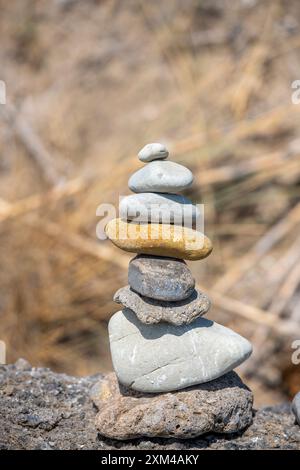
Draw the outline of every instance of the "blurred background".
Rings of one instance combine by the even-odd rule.
[[[214,305],[207,316],[228,326],[253,341],[254,354],[238,371],[255,393],[256,405],[277,403],[290,398],[300,389],[300,365],[292,364],[293,342],[300,338],[300,105],[292,103],[292,82],[300,78],[300,3],[296,0],[151,0],[0,0],[0,79],[6,83],[6,105],[0,104],[0,338],[6,342],[8,363],[24,357],[36,366],[47,366],[57,371],[79,376],[111,370],[106,321],[119,308],[112,300],[114,292],[126,283],[128,262],[131,256],[96,238],[96,207],[103,202],[118,203],[119,195],[129,194],[127,183],[130,174],[141,166],[136,155],[145,143],[158,141],[167,144],[172,159],[189,167],[195,174],[195,183],[186,195],[198,203],[205,203],[205,232],[214,242],[214,251],[206,261],[189,264],[201,289],[210,296]]]

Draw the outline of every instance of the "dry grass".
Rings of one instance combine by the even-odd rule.
[[[135,152],[146,142],[160,140],[168,143],[173,159],[189,166],[195,174],[194,188],[186,194],[206,206],[206,232],[214,241],[214,252],[206,261],[190,264],[199,285],[211,295],[214,305],[209,316],[232,327],[254,341],[254,356],[241,370],[256,393],[257,403],[275,402],[299,389],[299,369],[291,364],[291,340],[300,337],[300,274],[299,270],[300,184],[300,165],[299,106],[291,104],[291,82],[299,77],[300,7],[297,1],[248,2],[188,1],[145,2],[141,0],[121,1],[55,2],[13,0],[8,3],[0,0],[1,60],[4,75],[0,77],[7,82],[9,107],[1,107],[0,148],[0,262],[0,307],[1,323],[0,338],[6,341],[9,362],[23,355],[35,365],[42,364],[73,374],[87,374],[110,368],[106,323],[117,307],[111,300],[115,290],[126,283],[126,266],[130,258],[105,242],[95,241],[96,207],[101,202],[117,202],[119,194],[128,194],[127,178],[139,165]]]

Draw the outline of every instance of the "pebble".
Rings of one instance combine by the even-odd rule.
[[[300,425],[300,392],[298,392],[295,396],[292,403],[292,410],[295,416],[297,424]]]
[[[14,365],[17,370],[22,371],[30,370],[31,369],[31,365],[27,360],[23,358],[19,358],[15,363]]]
[[[158,160],[165,159],[168,157],[169,153],[165,145],[158,143],[151,143],[146,145],[142,148],[138,154],[140,161],[145,162],[150,162],[154,160]]]
[[[231,330],[212,321],[202,318],[198,318],[190,325],[177,326],[161,323],[154,325],[146,325],[140,322],[134,313],[127,308],[113,315],[109,323],[109,337],[113,366],[119,381],[124,385],[141,392],[150,393],[158,393],[172,391],[211,381],[227,373],[245,361],[250,355],[252,351],[252,346],[246,339]]]
[[[179,326],[185,324],[189,324],[199,317],[207,313],[210,307],[210,302],[207,296],[198,290],[194,290],[192,294],[187,299],[174,302],[162,301],[142,296],[131,289],[129,285],[125,287],[121,288],[114,294],[114,301],[125,306],[135,313],[135,314],[140,321],[145,324],[156,324],[161,322],[165,322]]]
[[[152,299],[156,299],[166,301],[179,301],[188,298],[193,292],[195,285],[195,281],[188,267],[184,261],[179,259],[164,257],[142,255],[138,255],[130,261],[128,272],[128,281],[131,288],[136,292]]]
[[[193,176],[191,171],[187,168],[177,163],[170,161],[159,161],[152,161],[136,172],[131,176],[128,182],[128,185],[131,190],[136,193],[150,192],[167,193],[177,193],[190,187],[193,181]]]
[[[171,257],[188,260],[199,260],[208,256],[211,252],[213,248],[210,239],[200,232],[188,227],[182,227],[178,225],[160,224],[139,224],[133,222],[129,223],[119,218],[113,219],[106,225],[105,230],[106,235],[116,246],[125,251],[142,254]]]
[[[156,193],[140,193],[138,194],[130,195],[123,198],[119,206],[120,217],[124,220],[130,220],[135,219],[136,222],[177,223],[181,225],[190,226],[198,219],[200,218],[200,210],[187,198],[181,195]]]
[[[96,427],[101,435],[111,439],[123,440],[146,437],[153,438],[157,437],[168,438],[187,439],[214,432],[218,433],[229,434],[242,431],[252,423],[252,414],[253,395],[235,372],[230,372],[224,376],[206,384],[195,386],[185,390],[165,394],[145,395],[124,387],[118,383],[115,374],[111,373],[95,385],[91,391],[92,398],[99,411],[96,418]]]

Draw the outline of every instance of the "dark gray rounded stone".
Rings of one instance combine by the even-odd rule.
[[[166,301],[178,301],[186,299],[192,294],[195,286],[195,281],[186,263],[182,260],[172,258],[164,257],[142,255],[138,255],[129,262],[128,281],[131,288],[136,292],[148,298]]]
[[[174,302],[163,301],[149,298],[142,296],[131,289],[129,285],[118,290],[114,296],[114,301],[125,306],[132,311],[140,321],[145,324],[154,324],[164,322],[178,326],[186,324],[189,324],[199,317],[204,315],[210,309],[210,301],[207,296],[198,290],[194,289],[191,295],[185,300]]]

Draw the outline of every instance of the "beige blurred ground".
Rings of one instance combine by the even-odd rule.
[[[188,166],[195,173],[195,185],[186,195],[205,204],[206,232],[214,242],[214,252],[207,260],[189,264],[201,288],[210,295],[214,305],[208,317],[230,326],[254,342],[254,355],[239,371],[255,392],[257,405],[280,402],[300,389],[300,365],[292,365],[292,341],[300,338],[300,106],[291,103],[292,82],[300,77],[300,5],[298,1],[214,0],[167,0],[163,1],[122,0],[0,0],[0,79],[6,81],[7,105],[0,105],[0,339],[6,342],[8,363],[23,355],[34,365],[44,365],[78,376],[111,369],[107,335],[107,321],[118,308],[111,300],[115,290],[126,283],[126,266],[130,258],[106,242],[97,241],[95,231],[97,222],[96,209],[100,202],[117,202],[119,195],[130,194],[126,184],[130,173],[140,166],[135,154],[145,143],[158,140],[168,145],[173,159]]]

